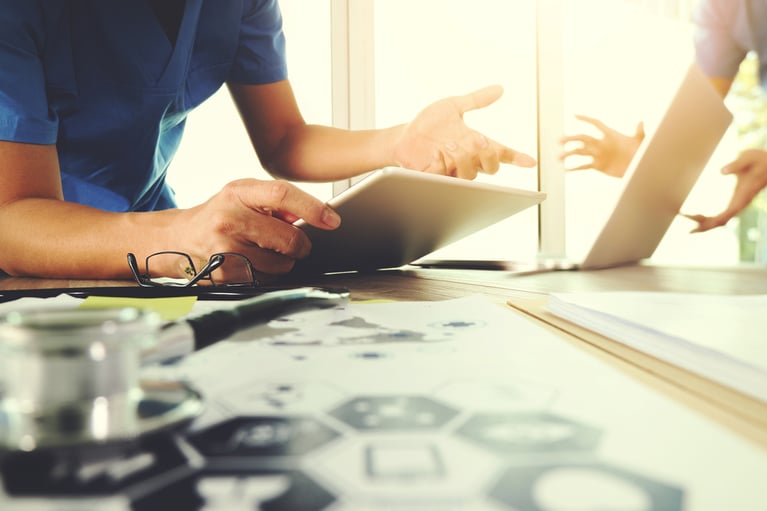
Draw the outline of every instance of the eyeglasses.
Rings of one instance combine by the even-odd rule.
[[[255,271],[249,259],[241,254],[230,252],[214,253],[198,272],[191,257],[186,253],[174,251],[165,251],[151,254],[146,258],[144,272],[140,270],[136,256],[132,253],[127,254],[128,264],[137,283],[143,287],[187,287],[197,285],[220,286],[251,286],[256,287],[260,285],[259,281],[255,278]]]

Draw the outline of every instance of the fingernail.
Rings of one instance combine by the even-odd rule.
[[[326,209],[323,213],[322,218],[323,223],[329,227],[335,228],[339,226],[341,222],[341,219],[339,215],[330,209]]]
[[[526,154],[522,153],[517,153],[514,158],[512,163],[516,165],[525,166],[535,166],[537,162],[534,158]]]

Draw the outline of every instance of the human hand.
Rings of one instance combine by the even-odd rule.
[[[717,215],[713,216],[707,216],[700,214],[682,214],[698,224],[691,232],[704,232],[714,228],[722,226],[748,206],[756,196],[767,184],[767,151],[755,149],[751,149],[743,152],[732,162],[723,167],[721,171],[723,175],[736,175],[737,182],[730,201],[725,210]]]
[[[394,156],[398,164],[404,167],[431,173],[450,175],[473,180],[479,172],[492,174],[498,171],[500,163],[508,163],[525,167],[532,167],[537,163],[531,156],[514,150],[488,138],[467,126],[462,116],[468,111],[486,107],[496,101],[503,93],[501,86],[490,86],[466,95],[446,98],[433,103],[420,112],[413,121],[405,126],[395,145]]]
[[[627,135],[619,132],[609,127],[597,119],[581,115],[576,115],[577,119],[591,124],[601,132],[601,138],[581,134],[562,137],[559,142],[566,148],[559,158],[564,160],[572,156],[587,156],[592,159],[581,165],[566,169],[572,171],[594,169],[613,177],[623,177],[635,153],[645,136],[643,123],[639,123],[633,135]],[[580,143],[575,148],[567,149],[573,143]]]
[[[321,201],[286,181],[262,181],[254,179],[243,179],[228,183],[221,191],[203,204],[187,210],[180,210],[172,226],[172,235],[175,239],[170,247],[181,247],[196,260],[205,263],[212,254],[222,252],[235,252],[243,255],[251,261],[260,281],[272,280],[273,276],[288,273],[293,267],[296,260],[306,257],[311,249],[311,242],[303,231],[292,224],[300,218],[309,224],[324,229],[333,229],[340,225],[340,219],[335,212]]]

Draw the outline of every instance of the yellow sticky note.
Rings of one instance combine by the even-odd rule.
[[[115,297],[94,296],[88,296],[78,308],[87,308],[132,307],[144,310],[150,310],[159,314],[164,321],[173,321],[181,318],[190,313],[198,297],[194,296],[147,298]]]

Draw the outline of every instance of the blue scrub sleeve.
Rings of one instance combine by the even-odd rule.
[[[276,82],[287,78],[287,69],[285,53],[285,40],[282,28],[282,17],[277,0],[245,0],[238,47],[234,62],[227,81],[251,84],[263,84]]]
[[[722,78],[734,78],[738,71],[739,67],[748,52],[736,40],[734,36],[734,29],[739,11],[737,5],[741,3],[730,0],[702,0],[696,4],[693,14],[693,21],[695,25],[694,40],[697,63],[707,76]]]
[[[57,138],[58,122],[53,113],[49,110],[46,92],[45,77],[40,55],[44,44],[42,21],[37,3],[33,1],[4,2],[0,12],[0,140],[41,144],[54,144]]]

